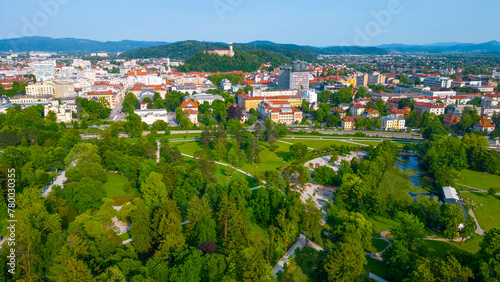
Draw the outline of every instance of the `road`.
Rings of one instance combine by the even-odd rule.
[[[125,113],[121,112],[123,100],[122,98],[121,100],[119,96],[119,101],[116,107],[112,109],[111,113],[110,114],[109,121],[119,121],[124,120],[125,116]]]
[[[52,191],[52,187],[55,185],[59,185],[63,190],[64,186],[63,184],[67,179],[65,176],[66,170],[65,170],[61,172],[60,175],[57,176],[55,181],[50,185],[47,186],[49,187],[46,191],[45,189],[45,193],[41,194],[45,197],[47,197],[50,192]]]

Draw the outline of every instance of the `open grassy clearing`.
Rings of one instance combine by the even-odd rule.
[[[460,178],[456,181],[458,185],[461,184],[485,190],[492,188],[500,188],[500,176],[469,170],[465,170],[460,173],[462,178]]]
[[[462,193],[462,198],[465,199],[469,198],[473,200],[477,204],[475,210],[474,208],[474,213],[477,219],[479,224],[483,230],[487,231],[493,228],[500,228],[500,196],[491,196],[486,193]]]

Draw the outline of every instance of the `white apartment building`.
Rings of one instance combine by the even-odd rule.
[[[445,113],[445,107],[441,105],[430,103],[420,102],[416,102],[414,106],[414,110],[418,112],[423,115],[423,113],[427,111],[428,112],[433,113],[437,115],[440,115]]]
[[[140,110],[134,110],[134,113],[140,116],[142,121],[150,125],[154,123],[155,121],[162,120],[168,123],[168,117],[166,109],[147,109],[147,103],[143,103]]]
[[[385,116],[380,119],[381,123],[381,128],[385,130],[402,130],[406,129],[405,122],[406,122],[404,118],[399,115],[390,114],[392,115]]]
[[[54,95],[55,91],[55,87],[53,82],[51,81],[45,81],[45,82],[28,85],[26,88],[26,95],[32,96],[53,95]]]
[[[260,115],[266,119],[270,119],[277,123],[283,123],[288,125],[292,125],[296,122],[300,122],[302,119],[302,112],[299,110],[291,106],[289,102],[285,101],[273,100],[265,100],[259,103],[257,111]]]
[[[423,82],[423,85],[429,87],[433,87],[450,88],[451,86],[452,81],[451,79],[447,77],[433,76],[429,76],[428,78],[427,76]]]
[[[149,74],[144,70],[137,70],[133,71],[130,71],[127,75],[127,86],[132,87],[137,83],[141,83],[147,85],[160,85],[164,84],[164,80],[161,76]]]
[[[34,72],[36,79],[40,82],[48,80],[53,80],[55,77],[55,69],[53,64],[51,63],[40,63],[38,64],[34,64]]]
[[[75,95],[74,86],[74,82],[72,81],[55,81],[54,83],[55,87],[55,91],[54,94],[56,98],[70,97],[74,97]]]

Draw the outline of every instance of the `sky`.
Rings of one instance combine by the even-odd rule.
[[[185,40],[244,43],[256,40],[267,40],[279,43],[287,43],[322,47],[344,45],[374,46],[393,43],[412,44],[426,44],[442,42],[480,43],[500,39],[500,29],[497,22],[500,11],[500,0],[479,0],[475,1],[455,0],[187,0],[180,1],[160,0],[20,0],[13,1],[2,0],[0,4],[0,39],[28,36],[44,36],[56,38],[70,37],[103,41],[136,40],[173,42]]]

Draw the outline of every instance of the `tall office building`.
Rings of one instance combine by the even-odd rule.
[[[307,70],[308,65],[304,62],[296,61],[293,66],[282,66],[280,72],[278,76],[278,88],[282,90],[309,90],[309,73]]]
[[[57,81],[54,83],[55,87],[55,93],[54,93],[56,98],[71,97],[75,97],[74,84],[72,81]]]
[[[53,80],[55,76],[55,72],[54,65],[50,63],[40,63],[34,65],[35,71],[35,75],[37,82],[40,82],[48,80]]]
[[[451,88],[452,79],[451,81],[451,79],[447,77],[433,76],[429,76],[428,78],[427,76],[423,82],[423,85],[429,87],[434,87]]]

